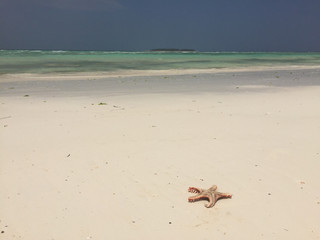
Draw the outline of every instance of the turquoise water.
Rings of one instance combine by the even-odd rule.
[[[251,53],[211,52],[116,52],[94,51],[49,51],[27,50],[0,50],[0,74],[15,73],[69,73],[92,72],[104,72],[122,70],[155,70],[178,69],[209,69],[214,68],[218,69],[227,68],[258,67],[287,66],[313,66],[320,65],[320,53]]]

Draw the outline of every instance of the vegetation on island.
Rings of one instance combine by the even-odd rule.
[[[196,52],[196,50],[192,49],[185,49],[169,48],[160,48],[156,49],[152,49],[151,51],[155,51],[170,52]]]

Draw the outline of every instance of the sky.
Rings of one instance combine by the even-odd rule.
[[[320,51],[320,0],[0,0],[0,49],[96,50],[127,51],[142,51],[157,48],[185,48],[203,51]]]

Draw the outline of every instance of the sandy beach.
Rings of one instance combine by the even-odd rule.
[[[320,176],[320,68],[294,69],[277,70],[214,72],[188,72],[176,74],[148,74],[100,76],[37,76],[28,75],[0,76],[0,239],[46,240],[159,239],[268,239],[313,240],[320,239]],[[219,191],[233,194],[232,199],[220,199],[213,208],[204,208],[205,201],[188,203],[189,186],[208,188],[215,184]]]

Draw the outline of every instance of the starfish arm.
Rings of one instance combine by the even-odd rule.
[[[225,193],[221,195],[223,196],[221,197],[226,198],[232,198],[232,194]]]
[[[216,201],[216,199],[214,199],[212,195],[209,195],[208,197],[209,203],[204,205],[206,206],[205,207],[209,208],[213,207]]]
[[[202,189],[194,187],[189,187],[188,191],[194,193],[199,193],[203,191]]]
[[[212,187],[208,189],[208,191],[212,191],[213,192],[217,190],[217,186],[215,185],[212,186]]]
[[[232,195],[227,193],[222,193],[218,192],[216,193],[217,199],[224,198],[232,198]]]
[[[189,203],[190,202],[193,202],[199,200],[201,200],[202,199],[200,195],[198,194],[199,195],[192,196],[188,198]]]

